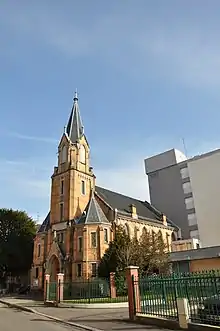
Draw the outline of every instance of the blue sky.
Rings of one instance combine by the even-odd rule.
[[[56,0],[7,0],[0,3],[0,112],[1,118],[0,141],[0,196],[1,206],[24,209],[34,217],[43,218],[49,209],[50,185],[50,177],[57,160],[57,146],[71,109],[75,87],[79,92],[79,102],[86,135],[91,146],[92,162],[97,178],[97,184],[143,199],[149,199],[147,181],[144,171],[143,158],[173,147],[183,150],[182,139],[184,137],[189,156],[219,147],[220,137],[219,123],[220,119],[220,20],[220,1],[187,0],[183,1],[169,0],[113,0],[109,1],[71,0],[60,1]]]

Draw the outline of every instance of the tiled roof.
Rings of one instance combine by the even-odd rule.
[[[45,232],[48,231],[50,223],[50,212],[49,212],[46,217],[45,219],[38,230],[37,233]]]
[[[77,223],[80,224],[103,223],[109,223],[109,222],[101,208],[95,197],[93,192],[90,200],[82,215],[78,221]]]
[[[102,187],[96,186],[95,189],[97,194],[105,201],[114,209],[116,208],[120,212],[126,213],[130,215],[131,214],[130,209],[130,205],[133,204],[135,205],[139,218],[143,217],[143,218],[151,220],[156,220],[161,221],[162,215],[163,214],[159,211],[149,203],[147,201],[143,201],[130,197],[124,195],[116,192],[111,191]],[[167,220],[168,224],[169,224],[176,227],[168,218]]]
[[[96,186],[95,191],[99,197],[103,199],[109,205],[114,209],[117,208],[119,212],[129,215],[131,215],[130,209],[130,205],[133,204],[135,205],[139,219],[143,218],[144,219],[160,221],[161,223],[162,213],[159,211],[148,202],[139,200],[98,186]],[[78,224],[87,223],[104,223],[108,222],[107,218],[93,195],[87,206],[84,213],[78,221]],[[50,212],[48,214],[37,233],[46,231],[49,229],[50,219]],[[174,227],[178,229],[178,228],[172,221],[167,218],[167,221],[169,225]]]
[[[82,121],[80,115],[77,93],[75,93],[74,102],[72,110],[70,116],[67,126],[66,132],[69,138],[73,143],[78,142],[78,140],[82,137],[83,133],[83,126]]]

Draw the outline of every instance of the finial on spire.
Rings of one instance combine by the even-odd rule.
[[[78,101],[78,97],[77,88],[76,88],[74,97],[74,101]]]
[[[66,133],[66,126],[64,126],[64,133]]]

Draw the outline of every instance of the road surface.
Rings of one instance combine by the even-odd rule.
[[[66,331],[70,330],[75,331],[79,331],[79,329],[73,329],[73,327],[61,325],[45,318],[41,316],[32,314],[27,312],[21,311],[11,308],[9,308],[1,304],[0,305],[0,331],[39,331],[39,330],[46,331]]]

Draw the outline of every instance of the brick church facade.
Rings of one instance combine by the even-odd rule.
[[[80,114],[77,94],[75,94],[73,105],[69,120],[58,147],[58,163],[55,167],[52,175],[51,190],[50,211],[39,229],[35,238],[33,261],[31,273],[31,286],[43,290],[45,272],[50,274],[51,280],[55,280],[57,273],[62,272],[66,280],[75,280],[81,277],[87,278],[96,276],[98,264],[114,235],[114,224],[122,225],[131,236],[135,235],[140,236],[143,230],[156,233],[160,232],[170,249],[171,241],[176,233],[176,227],[160,212],[147,202],[134,199],[106,189],[96,185],[96,178],[90,165],[90,149],[84,131]]]

